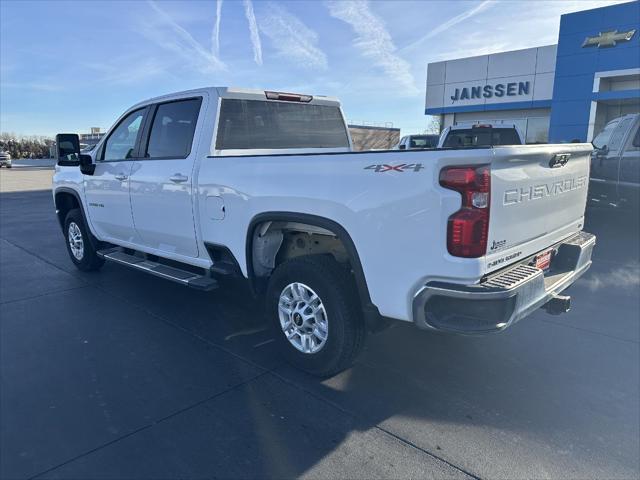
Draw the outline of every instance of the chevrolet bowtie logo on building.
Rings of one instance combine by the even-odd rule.
[[[636,29],[625,32],[619,32],[616,30],[604,32],[600,32],[598,36],[590,37],[586,37],[582,45],[582,48],[596,46],[599,48],[604,47],[615,47],[618,42],[623,42],[630,41],[635,33]]]

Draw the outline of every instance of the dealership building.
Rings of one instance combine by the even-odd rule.
[[[425,114],[439,116],[441,129],[454,124],[477,123],[498,123],[515,124],[525,136],[527,143],[550,142],[591,141],[609,120],[628,113],[640,113],[640,1],[635,1],[561,16],[558,44],[433,63],[428,64]]]

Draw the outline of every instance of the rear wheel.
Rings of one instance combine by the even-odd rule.
[[[292,365],[314,375],[326,377],[337,373],[350,366],[361,349],[364,340],[365,330],[353,279],[347,270],[330,257],[317,255],[302,257],[290,260],[277,267],[270,280],[267,295],[267,312],[272,322],[274,333],[284,356]]]
[[[92,271],[100,269],[104,263],[104,259],[97,256],[94,246],[97,243],[95,239],[89,237],[91,234],[86,227],[82,213],[79,209],[74,209],[69,211],[65,219],[65,226],[64,231],[68,253],[72,261],[79,270],[86,271]]]

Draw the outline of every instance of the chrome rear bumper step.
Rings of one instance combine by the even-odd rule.
[[[127,266],[137,270],[176,282],[195,289],[209,291],[218,288],[218,283],[215,279],[208,276],[199,274],[150,260],[145,257],[125,252],[123,248],[119,247],[116,247],[107,249],[96,251],[98,256],[112,262]]]

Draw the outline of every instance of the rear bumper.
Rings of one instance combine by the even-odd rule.
[[[555,251],[550,268],[546,271],[524,263],[509,267],[488,278],[479,284],[466,286],[441,282],[430,282],[420,289],[413,299],[413,315],[415,324],[422,329],[437,330],[463,334],[478,334],[502,331],[553,299],[582,275],[591,265],[591,257],[596,237],[586,232],[581,232],[554,246]]]

